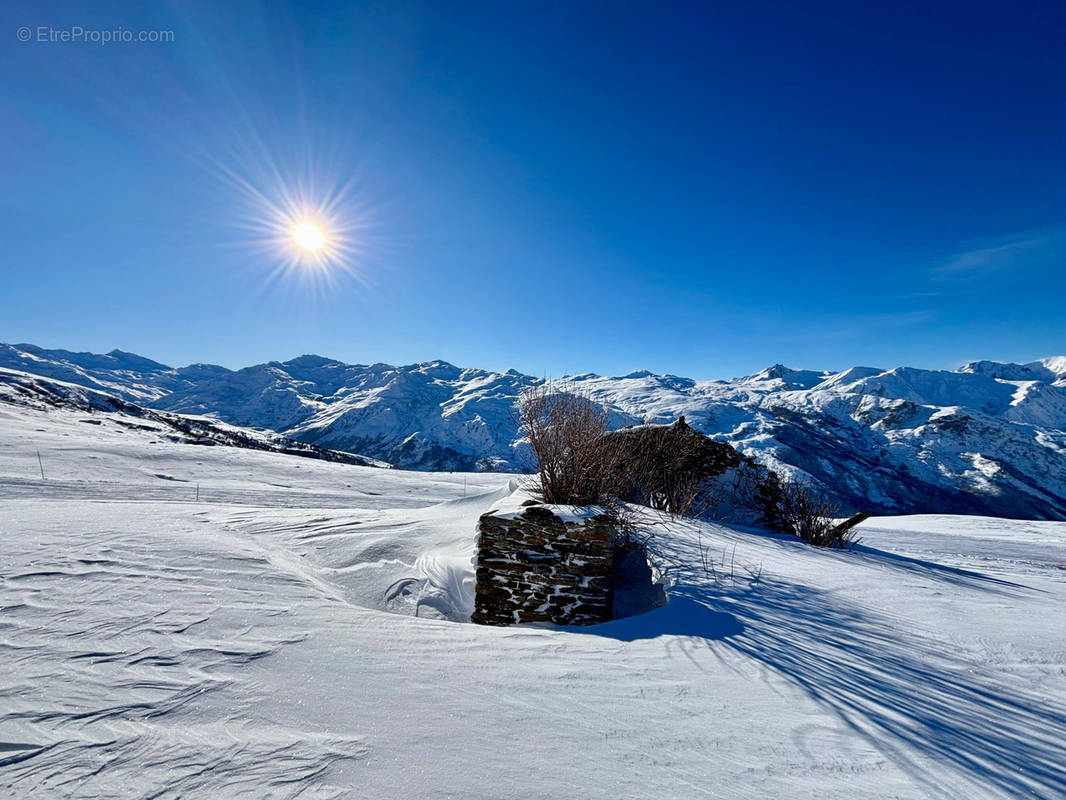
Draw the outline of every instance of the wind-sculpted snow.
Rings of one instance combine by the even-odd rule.
[[[864,508],[879,513],[930,512],[976,513],[1042,519],[1066,517],[1066,356],[1025,364],[974,362],[954,371],[858,366],[836,373],[774,366],[750,376],[724,381],[703,381],[642,371],[618,378],[584,374],[559,382],[608,405],[613,426],[674,420],[682,415],[697,429],[730,443],[772,467],[814,484],[840,500],[846,509]],[[404,366],[348,364],[312,355],[233,371],[201,365],[177,370],[118,351],[103,357],[20,346],[0,346],[0,364],[90,386],[105,386],[158,408],[189,414],[210,414],[232,424],[274,430],[304,442],[371,456],[405,468],[522,471],[530,467],[528,448],[516,430],[512,410],[521,391],[542,381],[519,373],[464,369],[439,361]]]
[[[474,543],[472,521],[514,490],[517,482],[504,480],[499,488],[420,508],[387,508],[377,511],[329,510],[309,520],[305,511],[251,510],[211,518],[229,530],[280,543],[285,551],[298,552],[347,601],[363,607],[425,618],[469,622],[474,602]]]
[[[333,736],[281,724],[248,726],[248,709],[271,698],[244,678],[251,664],[305,638],[299,620],[301,609],[336,602],[313,586],[272,565],[251,542],[234,542],[185,513],[177,519],[149,506],[82,505],[72,517],[70,503],[62,502],[4,507],[1,519],[5,535],[24,524],[11,516],[21,507],[34,516],[33,536],[5,536],[3,582],[0,586],[0,661],[9,667],[2,685],[0,785],[24,797],[183,797],[209,791],[215,796],[306,796],[302,787],[338,761],[365,758],[367,748],[358,736]],[[153,544],[146,533],[167,526],[166,541]],[[325,785],[316,797],[338,796],[340,792]]]
[[[385,470],[223,446],[204,448],[160,440],[150,431],[84,424],[101,412],[11,405],[0,410],[0,798],[357,798],[438,797],[537,800],[547,797],[681,797],[912,800],[939,798],[1056,800],[1066,795],[1066,664],[1060,613],[1066,598],[1066,524],[941,516],[870,519],[859,527],[864,542],[852,552],[820,551],[787,537],[647,515],[638,523],[670,585],[668,605],[646,614],[583,629],[467,625],[477,515],[516,503],[511,476]]]

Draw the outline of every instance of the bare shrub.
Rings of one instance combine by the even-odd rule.
[[[693,505],[690,515],[726,523],[753,524],[760,516],[760,490],[767,470],[749,456],[738,453],[739,461],[736,466],[727,470],[721,475],[711,477],[703,482],[700,493]]]
[[[771,529],[795,535],[814,546],[843,548],[855,543],[853,522],[837,524],[838,508],[832,501],[794,480],[783,480],[727,444],[710,439],[687,425],[682,417],[672,425],[644,425],[608,432],[608,410],[601,404],[565,385],[546,383],[528,389],[520,397],[515,410],[515,422],[526,437],[536,463],[536,492],[544,503],[606,506],[623,528],[635,529],[625,502],[641,504],[677,516],[703,516],[755,505],[761,513],[760,522]]]
[[[640,425],[608,432],[608,409],[564,384],[543,384],[524,391],[516,407],[516,423],[527,439],[535,461],[538,493],[546,503],[605,505],[622,514],[621,501],[644,505],[677,516],[701,516],[726,502],[724,482],[715,480],[749,461],[728,444],[715,441],[690,427],[681,416],[674,425]]]
[[[857,543],[853,520],[838,524],[839,505],[795,480],[781,480],[775,472],[769,472],[760,487],[759,493],[763,511],[762,523],[774,530],[792,534],[817,547],[844,548]],[[865,518],[865,515],[858,515],[853,519]]]
[[[815,546],[824,547],[842,547],[847,543],[836,535],[836,518],[840,508],[834,503],[813,493],[803,485],[793,481],[787,484],[788,506],[792,527],[795,534],[805,541]]]
[[[712,493],[712,479],[739,465],[742,458],[730,445],[713,440],[691,428],[681,416],[674,425],[645,425],[621,429],[607,435],[612,445],[610,455],[614,458],[613,469],[620,494],[626,500],[643,504],[676,516],[701,516],[708,506],[719,501]]]
[[[620,498],[614,468],[613,446],[607,436],[608,416],[606,408],[588,397],[570,390],[568,386],[547,383],[527,389],[520,397],[516,407],[516,423],[527,439],[536,462],[539,495],[544,502],[554,504],[615,506]]]

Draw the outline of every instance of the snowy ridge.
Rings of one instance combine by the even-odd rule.
[[[1022,364],[975,361],[955,371],[898,368],[854,367],[837,373],[773,366],[756,374],[727,381],[703,381],[642,371],[616,378],[585,374],[568,379],[569,384],[610,406],[613,425],[672,421],[682,414],[695,428],[731,444],[772,467],[815,484],[837,496],[846,508],[865,508],[876,513],[952,512],[1041,519],[1066,518],[1066,356]],[[512,370],[502,373],[460,368],[440,360],[404,366],[352,365],[314,355],[235,370],[203,365],[175,369],[117,350],[105,356],[45,350],[27,345],[0,345],[0,365],[100,388],[154,408],[195,415],[209,414],[231,424],[277,431],[298,440],[333,449],[362,453],[408,469],[525,470],[529,456],[513,425],[511,410],[520,391],[541,381]]]
[[[160,438],[182,443],[208,446],[219,445],[280,453],[357,465],[391,468],[391,464],[352,453],[330,450],[275,434],[247,430],[220,422],[213,418],[189,416],[151,410],[92,389],[69,383],[47,379],[28,373],[0,368],[0,403],[44,411],[83,412],[77,421],[120,431],[146,431]]]

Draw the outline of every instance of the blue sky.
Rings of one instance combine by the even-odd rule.
[[[656,371],[708,378],[750,373],[777,361],[796,367],[896,366],[953,367],[969,359],[1025,360],[1066,352],[1066,12],[1054,5],[709,3],[381,3],[5,4],[0,123],[1,340],[94,351],[124,348],[173,364],[203,361],[239,366],[311,352],[356,362],[431,360],[534,373]],[[276,271],[291,256],[254,230],[285,197],[318,204],[333,197],[332,217],[353,245],[341,269]],[[38,42],[38,28],[73,28],[174,31],[171,43]]]

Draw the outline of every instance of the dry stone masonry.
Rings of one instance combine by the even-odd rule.
[[[601,510],[579,515],[569,508],[541,505],[527,499],[521,508],[510,511],[491,511],[480,517],[473,623],[507,625],[530,622],[548,622],[564,625],[589,625],[612,619],[613,590],[612,579],[616,557],[622,543],[612,519]]]

